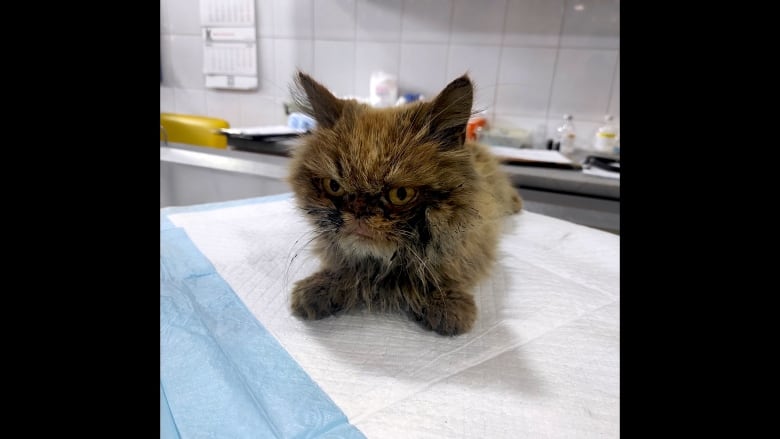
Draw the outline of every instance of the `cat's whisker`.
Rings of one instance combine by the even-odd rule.
[[[306,232],[306,233],[295,241],[295,242],[288,253],[287,257],[288,263],[285,271],[284,280],[284,285],[289,285],[290,270],[297,259],[302,252],[307,249],[309,245],[317,239],[324,235],[324,233],[316,230],[311,230]],[[296,249],[295,247],[301,240],[306,238],[308,236],[312,236],[302,245]],[[303,264],[299,264],[293,275],[297,274]],[[294,251],[295,255],[291,255]],[[313,255],[309,254],[310,258]]]
[[[295,251],[295,246],[303,239],[307,237],[307,235],[312,235],[317,232],[310,230],[306,232],[294,242],[289,251],[287,255],[287,259],[290,259],[290,255]],[[305,244],[304,243],[304,247],[309,244],[308,243],[312,241],[311,240]]]

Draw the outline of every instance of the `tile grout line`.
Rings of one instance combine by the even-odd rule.
[[[399,36],[398,45],[399,45],[398,52],[398,60],[397,71],[396,84],[400,93],[402,65],[403,65],[403,56],[405,43],[404,40],[404,21],[406,9],[405,7],[407,0],[401,0],[401,19]]]
[[[352,42],[353,44],[353,55],[352,76],[353,78],[351,86],[352,86],[352,90],[351,94],[358,97],[357,74],[357,46],[358,42],[357,40],[358,18],[358,2],[361,0],[355,0],[353,10],[353,23],[354,25]]]
[[[615,66],[613,69],[608,96],[607,104],[606,105],[606,109],[604,113],[605,115],[610,114],[610,109],[611,101],[614,89],[616,77],[617,77],[617,72],[619,65],[619,49],[616,57],[616,61]],[[614,119],[615,115],[612,115]]]
[[[450,15],[448,33],[448,37],[446,45],[444,65],[443,64],[444,72],[444,81],[442,87],[446,84],[449,79],[447,76],[447,72],[449,64],[449,60],[452,46],[452,34],[454,26],[454,17],[455,9],[456,5],[454,0],[450,0]]]
[[[558,42],[556,46],[555,58],[553,65],[553,73],[550,82],[547,101],[547,108],[545,114],[546,125],[548,135],[546,136],[548,139],[552,137],[550,134],[550,127],[549,125],[552,97],[555,84],[555,79],[557,75],[558,64],[561,48],[562,36],[566,18],[566,7],[567,1],[564,0],[563,10],[561,12],[561,21],[558,34]]]
[[[491,117],[488,119],[490,124],[494,126],[497,113],[497,106],[498,88],[501,75],[502,60],[506,37],[506,25],[508,18],[508,13],[511,0],[507,0],[505,5],[504,16],[502,26],[501,44],[499,46],[498,61],[495,79],[494,94],[492,102],[492,106]]]

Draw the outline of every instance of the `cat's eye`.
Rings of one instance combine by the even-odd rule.
[[[334,196],[340,196],[344,195],[345,191],[343,187],[336,180],[329,178],[322,178],[322,185],[324,189],[329,195]]]
[[[415,189],[408,187],[398,187],[390,189],[388,193],[388,197],[390,201],[393,205],[399,206],[404,205],[410,202],[415,197],[416,193]]]

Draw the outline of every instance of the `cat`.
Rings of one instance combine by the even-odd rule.
[[[291,295],[292,314],[307,320],[319,319],[358,307],[406,313],[425,328],[450,337],[470,331],[478,313],[471,289],[490,272],[494,263],[504,216],[522,210],[522,200],[487,147],[466,139],[466,126],[472,113],[473,85],[467,74],[452,81],[434,99],[388,108],[377,108],[352,100],[337,99],[330,91],[307,74],[298,71],[290,90],[298,107],[318,123],[293,151],[288,180],[293,189],[294,200],[314,228],[313,251],[321,258],[321,271],[295,283]]]

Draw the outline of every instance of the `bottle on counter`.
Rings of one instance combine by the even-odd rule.
[[[370,81],[370,104],[375,107],[389,107],[395,105],[398,98],[398,88],[396,76],[382,71],[376,71],[371,74]]]
[[[564,121],[556,130],[556,142],[555,149],[559,150],[563,154],[571,154],[575,151],[576,131],[573,122],[573,116],[569,114],[565,114],[563,117]]]
[[[594,144],[594,148],[596,151],[608,153],[614,153],[617,142],[617,128],[612,123],[613,117],[610,115],[606,115],[604,119],[606,123],[598,129],[595,135]]]

